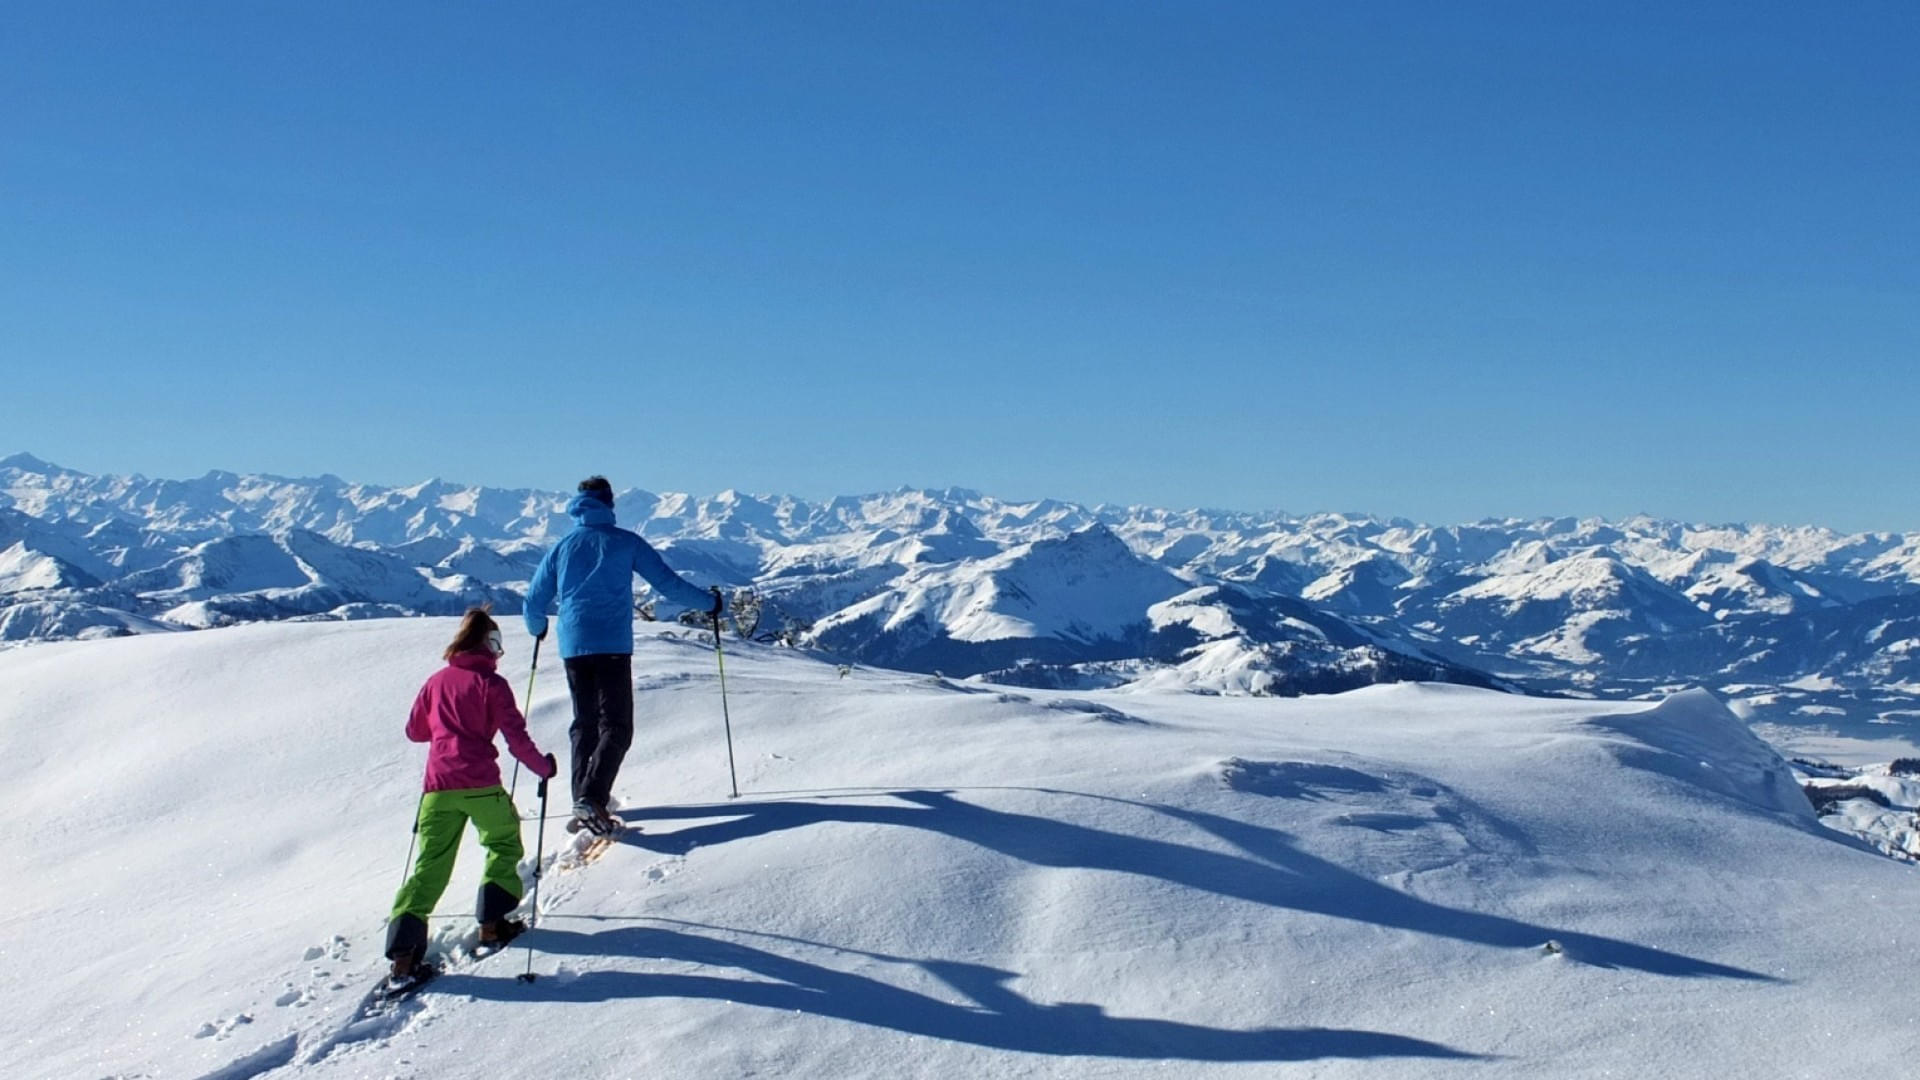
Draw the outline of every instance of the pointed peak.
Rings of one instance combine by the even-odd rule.
[[[932,527],[933,531],[943,531],[949,534],[977,538],[983,536],[977,525],[964,514],[948,509],[941,509]]]
[[[1124,552],[1132,556],[1132,550],[1126,545],[1125,541],[1104,524],[1097,522],[1050,539],[1036,542],[1033,546],[1037,549],[1051,548],[1059,550]]]
[[[10,468],[32,473],[62,473],[68,470],[38,458],[29,453],[22,451],[0,460],[0,468]]]

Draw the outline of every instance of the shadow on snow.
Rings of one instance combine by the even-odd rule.
[[[628,926],[591,933],[541,927],[526,937],[527,945],[549,954],[646,958],[741,971],[744,977],[682,972],[594,971],[527,984],[464,974],[442,975],[441,990],[492,1000],[594,1001],[655,998],[704,998],[821,1016],[985,1047],[1041,1054],[1220,1061],[1300,1061],[1327,1058],[1485,1058],[1425,1040],[1379,1032],[1317,1028],[1220,1029],[1168,1020],[1108,1016],[1098,1004],[1035,1004],[1007,986],[1018,974],[977,964],[865,955],[918,967],[971,1002],[955,1004],[872,978],[716,937],[660,926]],[[1778,981],[1769,976],[1607,937],[1548,927],[1423,901],[1300,850],[1284,832],[1214,814],[1105,796],[1186,822],[1232,846],[1237,853],[1218,852],[968,803],[945,791],[916,789],[863,795],[894,798],[896,806],[800,798],[624,811],[626,819],[701,821],[671,833],[626,832],[621,842],[668,854],[825,823],[851,823],[924,829],[1039,866],[1115,871],[1164,881],[1224,897],[1496,947],[1533,948],[1555,939],[1576,962],[1666,976]],[[1030,788],[1063,797],[1082,794]]]
[[[1209,813],[1156,804],[1130,803],[1182,820],[1234,846],[1241,854],[1228,854],[1031,815],[988,809],[935,790],[906,790],[886,793],[907,805],[880,806],[837,802],[787,800],[636,809],[623,813],[629,820],[724,819],[667,833],[627,832],[622,841],[660,853],[681,854],[702,847],[829,822],[909,827],[935,832],[1039,866],[1113,871],[1147,877],[1230,898],[1496,947],[1533,948],[1557,940],[1570,958],[1592,966],[1633,969],[1656,975],[1777,981],[1771,976],[1615,939],[1444,906],[1416,898],[1298,849],[1284,832]]]
[[[590,934],[542,927],[522,939],[545,954],[644,957],[743,971],[747,979],[704,974],[595,971],[528,984],[470,975],[446,975],[437,980],[440,991],[500,1000],[576,1002],[655,998],[704,998],[839,1019],[916,1035],[993,1048],[1041,1054],[1217,1061],[1299,1061],[1323,1058],[1425,1057],[1462,1059],[1479,1057],[1427,1041],[1384,1033],[1320,1028],[1230,1030],[1156,1019],[1113,1017],[1091,1004],[1035,1004],[1006,986],[1017,974],[981,965],[948,961],[909,961],[973,1002],[953,1004],[873,978],[799,960],[742,944],[667,928],[630,926]]]

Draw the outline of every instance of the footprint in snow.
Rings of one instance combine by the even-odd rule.
[[[684,857],[675,857],[658,862],[648,867],[645,875],[649,883],[659,883],[679,872],[685,861]]]

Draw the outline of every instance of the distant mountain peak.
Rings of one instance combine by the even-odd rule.
[[[1437,526],[1354,513],[1291,514],[1000,499],[968,488],[902,488],[816,501],[729,489],[712,496],[621,491],[617,504],[621,526],[640,530],[698,584],[753,588],[776,614],[759,624],[861,662],[954,672],[1017,670],[1064,685],[1133,683],[1242,692],[1340,688],[1359,680],[1464,676],[1436,664],[1495,672],[1538,689],[1625,693],[1676,683],[1776,682],[1782,711],[1815,705],[1793,681],[1816,677],[1855,694],[1860,705],[1901,718],[1920,684],[1920,534],[1840,534],[1814,526],[1711,527],[1651,519],[1513,518]],[[510,615],[545,550],[570,527],[567,492],[493,488],[435,479],[405,487],[212,471],[196,479],[88,476],[19,452],[0,462],[0,553],[22,541],[0,600],[8,640],[69,636],[101,617],[138,630],[292,618],[454,613],[480,601]]]
[[[0,459],[0,468],[9,468],[28,473],[53,474],[68,472],[64,468],[42,460],[27,452],[21,451]]]

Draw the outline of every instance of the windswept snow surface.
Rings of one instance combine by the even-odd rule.
[[[617,790],[635,832],[591,867],[547,871],[528,984],[523,949],[448,974],[389,1017],[350,1022],[379,969],[384,917],[405,860],[423,753],[400,734],[407,708],[455,624],[435,619],[271,625],[58,644],[0,653],[0,759],[8,762],[10,912],[0,932],[0,1060],[8,1077],[895,1077],[1132,1076],[1497,1077],[1906,1075],[1920,1037],[1911,985],[1920,885],[1916,871],[1819,824],[1783,762],[1710,695],[1683,693],[1655,707],[1521,698],[1459,687],[1407,683],[1303,700],[1012,690],[822,663],[791,651],[731,642],[726,660],[742,797],[730,800],[712,649],[681,631],[642,625],[635,661],[638,736]],[[536,690],[533,733],[564,759],[569,709],[553,664]],[[481,859],[469,840],[435,926],[443,938],[463,931]],[[507,678],[524,687],[529,642],[510,628]]]

